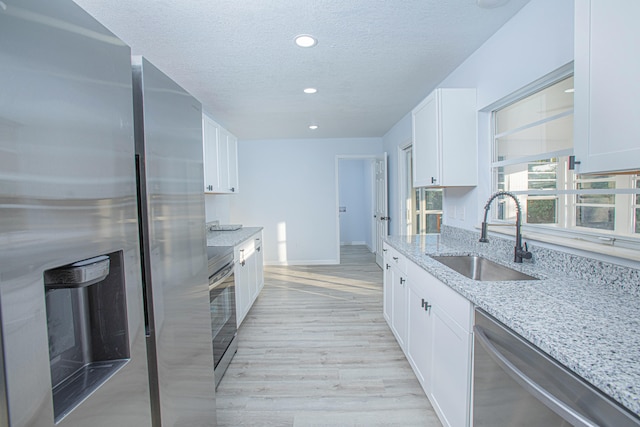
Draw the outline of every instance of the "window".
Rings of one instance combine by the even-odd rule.
[[[439,233],[442,219],[442,189],[414,188],[412,200],[412,204],[414,207],[413,234]]]
[[[406,199],[405,204],[406,214],[407,234],[416,234],[439,233],[442,220],[442,211],[443,193],[442,189],[414,188],[412,184],[412,154],[411,147],[408,147],[403,150],[404,156],[404,168],[405,174],[404,183]]]
[[[531,231],[577,234],[589,237],[594,241],[598,241],[632,247],[640,243],[640,199],[639,188],[640,178],[636,175],[579,175],[568,169],[569,158],[573,153],[573,77],[565,75],[559,80],[544,84],[520,98],[493,111],[493,158],[492,167],[494,191],[504,190],[514,193],[521,203],[523,224]],[[509,198],[502,198],[495,201],[492,207],[492,214],[495,220],[515,221],[515,203]]]

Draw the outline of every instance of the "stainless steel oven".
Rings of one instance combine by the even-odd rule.
[[[518,427],[541,427],[570,426],[607,427],[640,426],[640,419],[597,389],[480,309],[476,309],[474,333],[473,427],[513,426]]]
[[[209,291],[211,318],[212,342],[214,358],[214,371],[215,383],[217,388],[228,366],[237,350],[237,328],[235,294],[233,247],[208,247],[209,265]]]

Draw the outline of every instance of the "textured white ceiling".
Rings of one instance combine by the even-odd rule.
[[[491,9],[479,8],[474,0],[142,0],[74,0],[131,46],[133,53],[143,55],[201,101],[205,110],[240,139],[363,137],[381,137],[385,133],[512,16],[530,0],[512,0],[505,5]],[[313,35],[320,41],[316,47],[302,50],[293,43],[294,36],[304,33]],[[309,86],[318,88],[318,94],[308,95],[301,91]],[[320,126],[313,132],[307,128],[312,123]]]

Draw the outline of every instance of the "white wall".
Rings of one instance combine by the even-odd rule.
[[[477,89],[479,111],[573,60],[573,0],[532,0],[524,8],[437,86],[442,87],[473,87]],[[491,152],[489,112],[478,112],[478,188],[449,188],[445,190],[443,223],[461,228],[474,229],[481,221],[481,208],[491,192],[491,176],[490,172]],[[399,145],[411,138],[411,118],[409,113],[383,137],[385,150],[395,156]],[[400,204],[397,185],[390,185],[390,200],[392,212],[397,211]],[[452,218],[452,212],[465,210],[464,219]],[[390,168],[397,168],[397,156],[390,161]],[[394,224],[392,233],[399,233],[398,224]]]
[[[372,182],[371,159],[339,159],[339,205],[347,210],[339,213],[340,245],[350,245],[354,244],[367,245],[371,250],[372,244],[372,220],[373,214],[371,193],[372,189],[371,180]]]
[[[231,224],[230,215],[230,201],[236,195],[230,194],[231,195],[223,194],[205,194],[205,202],[206,222],[210,222],[216,220],[221,224]]]
[[[382,151],[382,140],[378,138],[356,138],[350,139],[255,140],[238,142],[240,193],[231,196],[230,211],[231,222],[251,226],[264,226],[264,255],[266,264],[296,265],[337,263],[339,259],[339,245],[337,205],[336,155],[379,155]]]

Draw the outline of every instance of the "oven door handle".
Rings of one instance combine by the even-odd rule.
[[[209,277],[209,292],[215,288],[222,282],[233,274],[234,270],[235,262],[231,262],[225,266],[213,275]]]
[[[598,427],[598,425],[589,420],[542,387],[516,367],[511,361],[494,346],[482,327],[476,325],[473,329],[476,338],[488,353],[493,360],[514,380],[538,400],[562,418],[574,426],[581,427]]]

